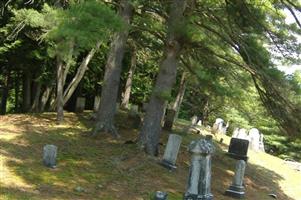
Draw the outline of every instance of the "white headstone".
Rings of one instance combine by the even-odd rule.
[[[250,129],[249,134],[249,139],[250,143],[249,147],[253,150],[255,151],[259,151],[260,135],[259,130],[255,128],[251,128],[253,129]]]
[[[232,138],[237,138],[237,137],[239,133],[239,128],[234,128],[234,130],[232,134]]]
[[[237,138],[242,139],[249,140],[248,133],[247,135],[247,130],[243,128],[239,129],[238,133]]]
[[[191,119],[191,123],[193,126],[197,124],[198,120],[198,118],[195,114]]]
[[[264,143],[264,135],[262,134],[260,134],[259,148],[260,151],[265,152]]]

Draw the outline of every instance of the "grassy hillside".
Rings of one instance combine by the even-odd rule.
[[[126,113],[120,113],[118,117],[119,130],[122,137],[118,141],[106,134],[95,138],[86,137],[83,133],[92,127],[88,113],[78,115],[66,112],[66,122],[62,125],[56,125],[54,112],[38,115],[8,115],[0,118],[0,199],[34,200],[49,199],[87,200],[98,199],[125,199],[134,200],[151,199],[155,191],[160,190],[167,191],[171,200],[181,200],[186,186],[190,157],[187,151],[187,146],[191,140],[201,137],[201,135],[185,134],[180,131],[185,127],[185,122],[178,123],[175,132],[183,136],[183,142],[178,159],[178,168],[175,172],[171,172],[157,164],[158,159],[147,156],[137,148],[135,144],[125,144],[125,141],[137,139],[138,130],[129,128],[131,122],[126,117]],[[295,171],[284,165],[281,159],[262,153],[249,152],[250,160],[247,166],[245,179],[246,191],[246,199],[253,200],[264,200],[273,199],[267,195],[273,193],[277,194],[278,199],[289,200],[301,200],[301,173]],[[231,183],[235,166],[235,161],[224,155],[228,145],[215,143],[216,149],[212,163],[212,192],[216,200],[231,200],[223,194]],[[42,149],[45,144],[54,144],[58,146],[58,167],[54,169],[45,168],[42,164]],[[167,131],[163,133],[161,149],[160,153],[163,153],[168,135]],[[224,137],[225,144],[229,141],[229,137]]]

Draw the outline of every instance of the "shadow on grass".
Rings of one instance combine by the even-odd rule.
[[[187,151],[187,147],[190,141],[202,136],[176,132],[183,136],[183,142],[178,159],[178,169],[173,174],[155,163],[153,158],[149,158],[139,151],[134,144],[125,145],[123,141],[114,140],[109,135],[104,135],[97,139],[88,137],[83,137],[79,134],[85,129],[89,129],[93,123],[89,119],[89,113],[67,115],[65,126],[55,126],[55,114],[34,115],[42,126],[36,127],[36,120],[13,122],[18,126],[23,126],[22,133],[16,135],[13,140],[0,140],[0,147],[4,149],[6,158],[5,163],[14,174],[25,182],[33,190],[21,189],[16,182],[16,186],[1,186],[1,192],[9,199],[122,199],[128,199],[149,198],[155,190],[164,190],[168,192],[171,200],[181,199],[185,190],[189,166],[190,156]],[[248,164],[245,183],[247,191],[245,199],[256,200],[266,200],[272,199],[266,195],[275,190],[279,200],[294,200],[284,194],[278,184],[283,178],[279,175],[268,169],[259,166]],[[219,146],[215,144],[217,148],[212,160],[212,192],[217,200],[230,200],[231,198],[224,196],[224,192],[231,183],[235,166],[235,161],[225,155]],[[54,144],[58,146],[58,165],[56,169],[50,169],[42,166],[42,149],[45,144]],[[128,135],[133,135],[133,131],[121,129],[121,135],[127,139]],[[117,118],[117,122],[121,123],[127,120],[123,114]],[[165,145],[169,134],[162,134],[162,141]],[[80,192],[74,189],[80,186],[84,190]],[[159,152],[164,153],[164,145]]]

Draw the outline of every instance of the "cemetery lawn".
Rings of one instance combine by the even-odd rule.
[[[155,191],[160,190],[167,191],[169,195],[169,200],[181,200],[185,190],[189,168],[190,156],[187,151],[187,147],[190,141],[202,136],[195,134],[185,134],[181,131],[187,122],[181,120],[176,124],[175,132],[183,137],[183,141],[177,161],[178,168],[175,172],[171,172],[157,164],[158,158],[149,157],[138,149],[135,144],[127,141],[136,140],[139,130],[128,128],[132,122],[126,118],[126,113],[122,112],[118,114],[117,121],[121,138],[117,140],[108,135],[102,135],[97,138],[87,137],[84,133],[92,127],[93,122],[89,119],[90,113],[86,112],[82,114],[66,113],[64,125],[55,125],[55,113],[49,113],[29,115],[8,115],[0,117],[0,200],[12,199],[23,200],[46,200],[50,199],[85,200],[101,199],[108,200],[122,199],[131,200],[151,199]],[[246,200],[266,200],[273,199],[267,195],[274,192],[280,200],[301,200],[301,172],[294,171],[284,164],[281,159],[262,153],[249,152],[250,159],[247,165],[245,178],[246,194]],[[233,199],[222,195],[231,183],[235,166],[235,161],[225,155],[228,145],[215,142],[216,148],[212,163],[212,192],[215,200],[228,200]],[[42,149],[45,144],[54,144],[58,146],[58,165],[56,169],[48,169],[42,165]],[[167,139],[168,133],[163,132],[160,154],[162,156]],[[228,143],[230,139],[224,135],[224,143]],[[216,142],[221,138],[217,137]]]

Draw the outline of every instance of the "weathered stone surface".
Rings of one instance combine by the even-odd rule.
[[[245,194],[245,189],[243,185],[244,176],[246,164],[244,160],[238,160],[236,166],[235,173],[232,184],[226,192],[226,195],[236,198],[243,198]]]
[[[43,149],[43,162],[45,166],[53,168],[56,167],[57,148],[55,145],[45,145]]]
[[[85,108],[85,103],[86,99],[83,97],[78,97],[76,101],[75,112],[83,112]]]
[[[248,133],[247,135],[247,130],[243,128],[239,129],[238,133],[237,138],[242,139],[249,140]]]
[[[98,111],[100,103],[100,98],[101,100],[100,96],[95,96],[94,101],[93,111],[96,112]]]
[[[176,163],[177,157],[180,147],[182,139],[182,137],[178,135],[174,134],[170,134],[169,137],[168,142],[166,146],[165,150],[161,164],[166,167],[170,169],[175,169],[176,167]]]
[[[167,200],[168,194],[165,192],[161,191],[157,191],[155,195],[155,196],[154,200]]]
[[[251,149],[255,151],[259,151],[260,139],[260,133],[258,129],[254,128],[253,128],[249,130],[249,134],[248,137],[249,135],[250,146],[249,144],[250,149]]]
[[[184,200],[192,200],[196,199],[201,200],[212,200],[213,196],[211,193],[211,155],[215,149],[211,141],[207,139],[203,139],[196,141],[191,142],[190,147],[189,145],[189,150],[192,154],[192,158],[191,163],[189,175],[187,187],[186,191],[184,195]]]

